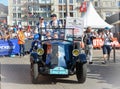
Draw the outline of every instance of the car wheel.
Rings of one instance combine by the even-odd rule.
[[[31,63],[31,76],[32,82],[33,84],[37,84],[38,78],[38,73],[39,75],[38,70],[38,64],[37,63],[33,64],[35,63]]]
[[[77,62],[76,65],[76,76],[79,83],[84,83],[86,80],[87,69],[87,65],[88,64],[84,63],[85,64]]]

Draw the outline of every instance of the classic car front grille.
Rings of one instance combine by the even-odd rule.
[[[58,45],[54,45],[56,44],[52,45],[52,49],[51,58],[51,64],[53,67],[58,65]]]

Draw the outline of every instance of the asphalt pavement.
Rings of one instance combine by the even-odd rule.
[[[116,51],[116,63],[114,63],[113,58],[114,60],[114,55],[112,50],[111,55],[110,62],[104,65],[100,63],[104,60],[103,59],[102,50],[94,50],[93,53],[93,63],[92,65],[88,64],[87,74],[87,78],[85,83],[83,84],[79,84],[78,85],[77,80],[75,75],[68,78],[60,78],[55,80],[56,82],[56,84],[52,84],[53,80],[51,77],[40,76],[40,80],[39,84],[35,85],[36,84],[32,84],[30,74],[30,68],[29,55],[27,55],[24,57],[20,58],[19,56],[11,57],[0,57],[0,59],[1,67],[0,65],[1,71],[0,73],[1,77],[1,89],[120,89],[120,53],[120,49],[119,49],[117,50]]]

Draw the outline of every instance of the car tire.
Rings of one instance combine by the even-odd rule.
[[[37,63],[33,64],[35,63],[31,64],[31,76],[32,82],[33,84],[37,84],[38,80],[38,73],[39,75],[38,70],[38,64]]]
[[[80,83],[84,83],[86,81],[87,69],[87,64],[85,63],[81,63],[77,62],[76,65],[76,76],[79,84]]]

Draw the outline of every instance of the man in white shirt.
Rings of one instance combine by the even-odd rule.
[[[54,33],[57,33],[60,38],[60,34],[64,31],[63,30],[59,28],[62,28],[62,24],[60,20],[58,18],[57,20],[57,15],[56,14],[52,14],[51,17],[51,22],[50,20],[48,27],[49,25],[49,29],[50,27],[52,31],[51,32],[52,36],[54,36]]]
[[[39,21],[36,26],[36,32],[38,33],[42,33],[40,32],[45,33],[45,31],[47,27],[47,22],[44,21],[44,17],[39,17]]]
[[[49,24],[50,27],[55,28],[61,28],[62,26],[62,25],[61,21],[57,19],[57,15],[56,14],[52,14],[51,16],[51,20]]]

